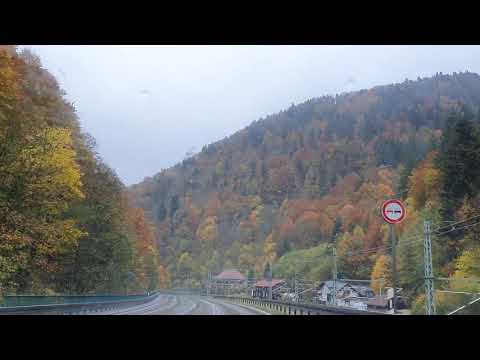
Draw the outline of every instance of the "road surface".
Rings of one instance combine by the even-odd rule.
[[[261,310],[236,304],[213,298],[191,295],[184,295],[162,294],[151,302],[144,304],[102,313],[99,313],[103,315],[259,315],[268,314]]]

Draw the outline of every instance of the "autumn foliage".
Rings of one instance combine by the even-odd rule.
[[[439,202],[439,190],[444,183],[436,162],[439,144],[450,113],[458,108],[460,102],[480,105],[480,79],[478,75],[466,72],[452,75],[437,74],[433,77],[339,95],[315,98],[254,122],[249,126],[227,138],[205,146],[201,152],[129,189],[136,204],[151,213],[163,249],[162,253],[175,282],[179,259],[187,249],[191,257],[191,275],[199,282],[209,271],[218,272],[228,265],[259,274],[267,262],[277,262],[292,252],[317,248],[323,244],[338,243],[341,276],[369,279],[386,267],[385,252],[365,252],[369,249],[388,245],[388,229],[380,215],[380,206],[385,199],[399,196],[407,202],[409,218],[397,228],[399,237],[411,236],[424,218]],[[414,278],[413,267],[405,263],[406,278]]]
[[[153,229],[145,220],[143,210],[131,208],[122,184],[116,175],[96,154],[93,139],[82,131],[73,105],[66,101],[54,77],[43,68],[38,58],[28,50],[20,52],[13,46],[0,46],[0,292],[17,294],[94,293],[136,292],[158,287],[158,278],[166,285],[169,280],[168,270],[161,265]]]

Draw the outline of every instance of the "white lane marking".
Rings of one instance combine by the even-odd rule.
[[[214,304],[211,303],[205,300],[201,300],[199,301],[207,305],[208,310],[209,308],[207,315],[216,315],[216,311]]]
[[[197,306],[196,305],[195,309],[199,309],[197,314],[192,314],[195,315],[210,315],[215,312],[215,308],[212,307],[212,304],[205,301],[199,298],[195,298]]]
[[[232,303],[226,301],[222,301],[222,305],[229,307],[232,309],[235,307],[244,308],[252,311],[255,313],[260,313],[266,315],[272,315],[272,314],[262,310],[242,304]],[[239,311],[237,308],[236,311]]]
[[[176,296],[173,297],[174,301],[167,306],[162,307],[158,308],[154,308],[153,310],[141,313],[138,315],[148,315],[153,313],[157,313],[160,311],[165,311],[170,309],[173,308],[178,305],[178,300]],[[159,313],[158,315],[160,315]]]
[[[243,307],[247,309],[252,310],[254,312],[261,313],[265,315],[272,315],[272,314],[267,312],[260,309],[259,309],[242,304],[234,304],[239,307]]]
[[[154,301],[144,304],[136,306],[107,313],[107,315],[139,315],[148,314],[162,310],[166,310],[171,308],[177,305],[177,301],[176,296],[168,295],[159,295]]]
[[[198,306],[198,302],[195,302],[188,298],[185,298],[185,300],[186,300],[192,304],[191,306],[184,311],[177,313],[179,315],[185,315],[193,311]]]
[[[247,314],[242,308],[252,311],[254,313],[261,313],[267,315],[271,315],[271,314],[262,310],[247,306],[247,305],[232,303],[224,301],[218,303],[215,301],[211,301],[183,296],[172,295],[160,295],[154,300],[146,304],[138,305],[133,307],[99,313],[101,314],[110,315],[146,315],[154,313],[164,312],[173,309],[172,313],[178,315],[185,315],[194,311],[202,303],[206,304],[208,310],[207,314],[212,315],[226,315],[225,310],[235,311],[240,313],[240,315]]]
[[[179,303],[178,297],[175,295],[174,295],[169,298],[173,301],[167,303],[165,306],[162,306],[153,308],[156,305],[152,306],[153,309],[153,310],[140,313],[139,315],[145,315],[154,313],[158,313],[160,311],[165,312],[163,311],[167,311],[177,306]]]
[[[225,308],[233,312],[232,316],[233,315],[237,315],[234,313],[238,313],[238,315],[251,315],[253,314],[245,309],[241,308],[229,303],[225,302],[220,302],[220,306]]]
[[[120,315],[124,314],[129,315],[146,315],[154,313],[158,313],[160,311],[164,312],[172,309],[171,313],[175,315],[185,315],[195,310],[198,305],[198,301],[196,302],[192,301],[189,297],[185,296],[167,295],[168,299],[174,301],[168,301],[166,306],[158,307],[159,301],[155,300],[147,305],[139,306],[134,308],[124,309],[113,314]]]
[[[208,305],[212,311],[211,312],[209,315],[225,315],[225,313],[222,308],[217,305],[216,303],[205,300],[199,300],[202,302]]]
[[[117,311],[112,312],[112,315],[120,315],[127,314],[127,315],[140,313],[144,311],[148,310],[162,304],[164,299],[161,299],[161,294],[158,298],[153,301],[146,304],[139,305],[128,308],[121,309]],[[169,303],[170,297],[171,296],[166,296],[167,304]]]
[[[217,304],[213,303],[214,309],[215,309],[215,313],[213,314],[218,315],[225,315],[225,312],[222,307]]]

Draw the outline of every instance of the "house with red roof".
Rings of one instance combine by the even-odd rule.
[[[243,283],[246,279],[246,277],[239,271],[235,269],[229,269],[223,271],[219,274],[214,277],[214,279],[220,281],[224,281],[234,283]]]
[[[263,280],[259,281],[254,284],[252,293],[253,297],[263,298],[268,299],[269,297],[269,291],[270,285],[272,288],[272,298],[277,300],[280,296],[281,289],[285,288],[286,281],[282,279],[271,279],[271,283],[267,280]]]
[[[213,277],[209,285],[212,293],[217,294],[230,294],[241,291],[245,288],[246,278],[241,272],[236,269],[226,269],[217,275]]]

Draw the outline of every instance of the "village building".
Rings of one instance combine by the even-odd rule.
[[[272,288],[272,299],[280,299],[282,293],[285,289],[286,281],[282,279],[272,279],[271,286],[269,281],[265,280],[258,281],[253,285],[252,296],[254,297],[268,299],[269,297],[269,291],[270,285]]]
[[[409,304],[409,299],[406,297],[402,295],[402,288],[397,288],[396,290],[397,304],[397,309],[404,309],[408,308]],[[385,297],[387,301],[388,304],[387,309],[389,310],[393,309],[393,288],[391,287],[387,287],[386,289],[386,293]]]
[[[242,284],[245,282],[246,278],[241,272],[235,269],[229,269],[223,271],[219,274],[215,276],[214,275],[214,280],[220,282],[228,283],[233,284]]]
[[[368,300],[375,297],[375,293],[370,287],[355,285],[342,281],[336,281],[335,285],[336,291],[336,302],[337,306],[344,306],[351,307],[362,310],[367,310],[368,306]],[[333,303],[334,281],[324,281],[321,285],[318,291],[317,299],[320,303],[329,304]]]
[[[326,281],[322,283],[321,284],[317,293],[317,301],[321,303],[327,304],[332,303],[333,299],[333,294],[334,282],[332,281]],[[347,283],[340,281],[336,281],[335,287],[336,287],[337,297],[338,299],[338,295],[347,284]]]
[[[367,302],[368,309],[374,310],[377,311],[386,311],[390,309],[391,304],[387,298],[386,296],[380,296],[378,295],[373,298],[369,299]]]
[[[393,308],[393,288],[386,288],[386,293],[382,295],[376,295],[370,287],[364,286],[354,285],[344,281],[336,281],[336,302],[337,306],[343,306],[355,308],[361,310],[369,310],[390,312]],[[333,281],[329,280],[322,283],[317,293],[316,301],[325,304],[332,304],[333,296]],[[404,309],[408,308],[408,299],[400,294],[402,289],[397,288],[397,309]]]
[[[236,269],[227,269],[212,278],[210,282],[210,293],[219,294],[230,294],[241,291],[245,288],[246,278],[242,273]]]

